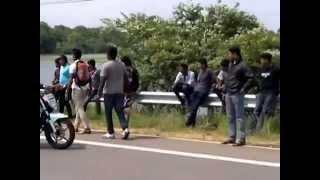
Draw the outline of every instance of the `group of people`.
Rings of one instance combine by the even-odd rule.
[[[246,144],[246,126],[244,114],[244,96],[252,87],[258,87],[259,91],[253,120],[250,127],[252,132],[258,131],[263,127],[264,121],[272,113],[277,101],[280,90],[280,68],[272,63],[272,55],[269,53],[262,53],[260,57],[260,69],[255,75],[242,58],[241,51],[239,46],[234,46],[229,48],[227,57],[220,62],[221,70],[217,73],[208,67],[207,60],[203,58],[199,59],[199,71],[196,73],[190,70],[187,64],[181,64],[177,67],[179,71],[172,87],[182,106],[188,107],[189,111],[187,115],[186,127],[195,127],[198,108],[204,104],[210,92],[216,93],[222,102],[223,111],[226,112],[229,126],[229,138],[222,144],[233,144],[236,146],[241,146]],[[139,86],[139,74],[128,56],[121,57],[120,61],[117,59],[118,53],[117,48],[110,45],[107,49],[107,61],[103,64],[101,69],[96,68],[96,64],[94,58],[86,62],[81,59],[82,54],[80,49],[73,49],[73,62],[69,64],[66,56],[62,55],[55,60],[57,69],[54,74],[54,79],[52,82],[55,88],[55,95],[59,103],[60,112],[64,113],[64,107],[66,107],[69,117],[73,117],[70,102],[72,100],[75,111],[75,127],[77,132],[81,121],[84,123],[84,129],[80,133],[91,134],[91,129],[90,122],[86,114],[88,103],[92,101],[99,101],[100,97],[104,97],[105,116],[107,124],[107,133],[102,137],[111,139],[115,138],[112,116],[112,111],[114,108],[119,119],[122,130],[122,138],[127,139],[130,133],[128,128],[129,116],[129,109],[132,104]],[[238,120],[240,128],[240,138],[236,142]],[[179,94],[184,93],[184,98]],[[100,103],[96,103],[99,108]]]
[[[76,131],[82,134],[91,134],[91,126],[86,112],[89,102],[96,101],[98,109],[101,109],[98,102],[103,96],[104,100],[105,110],[105,115],[107,123],[107,133],[102,137],[111,139],[115,138],[112,116],[112,111],[114,108],[120,120],[120,124],[123,131],[122,136],[123,139],[127,139],[130,133],[128,127],[128,123],[130,115],[129,110],[139,86],[139,74],[128,56],[121,57],[121,60],[117,60],[117,48],[110,45],[107,49],[107,61],[103,64],[101,69],[97,69],[95,60],[93,58],[85,62],[82,58],[82,53],[80,49],[72,49],[73,61],[70,65],[65,55],[60,56],[55,60],[56,68],[54,75],[54,79],[52,83],[56,99],[59,103],[59,111],[64,114],[64,107],[66,107],[69,117],[73,118],[70,100],[72,103],[76,114],[74,124]],[[83,122],[84,129],[80,132],[79,131],[80,122]]]
[[[234,46],[229,48],[227,58],[221,61],[221,70],[216,73],[208,67],[206,59],[200,59],[199,62],[200,68],[197,77],[193,71],[189,70],[187,64],[180,64],[178,67],[179,72],[176,77],[173,87],[173,90],[182,105],[188,107],[189,111],[187,117],[186,126],[195,126],[197,112],[199,107],[204,104],[210,92],[213,92],[217,94],[222,103],[223,112],[226,112],[229,126],[229,138],[222,144],[233,144],[236,146],[241,146],[246,144],[246,126],[244,112],[245,105],[244,100],[245,100],[244,95],[247,94],[250,89],[256,87],[258,88],[257,103],[253,114],[253,118],[250,127],[250,132],[256,132],[262,129],[265,119],[273,114],[277,102],[277,98],[280,92],[280,68],[272,63],[272,55],[269,53],[262,53],[260,56],[260,67],[257,73],[255,75],[252,71],[246,64],[241,55],[241,50],[239,46]],[[240,135],[239,142],[236,141],[237,131],[237,121],[239,122]],[[184,93],[184,97],[180,97],[180,93]]]

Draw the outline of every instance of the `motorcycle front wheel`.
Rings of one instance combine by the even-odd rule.
[[[73,125],[71,121],[66,119],[65,120],[61,120],[54,123],[55,128],[56,132],[53,131],[51,126],[48,123],[46,126],[44,130],[46,139],[51,146],[56,149],[65,149],[69,147],[73,142],[75,138],[75,130]]]

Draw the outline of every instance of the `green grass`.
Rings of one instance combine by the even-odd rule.
[[[228,126],[226,116],[221,113],[214,113],[210,118],[204,118],[198,117],[197,126],[192,129],[185,127],[185,115],[173,108],[168,111],[160,110],[152,111],[148,110],[142,111],[134,111],[131,113],[130,126],[133,132],[154,135],[158,135],[166,137],[175,137],[195,139],[222,141],[228,137]],[[279,146],[280,140],[280,120],[279,116],[276,116],[267,120],[263,129],[258,133],[252,135],[248,135],[248,144],[265,145]],[[88,114],[94,128],[106,130],[104,113],[102,109],[102,114],[98,115],[95,111],[95,107],[91,105],[88,109]],[[113,113],[115,128],[119,128],[119,123],[117,115]],[[247,121],[249,125],[249,119]]]

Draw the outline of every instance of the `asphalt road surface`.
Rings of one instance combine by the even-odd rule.
[[[196,142],[166,139],[154,137],[142,136],[131,136],[129,140],[122,140],[120,139],[110,140],[101,139],[101,133],[96,133],[89,135],[77,135],[76,141],[69,149],[63,150],[53,150],[40,136],[40,174],[41,180],[129,180],[197,180],[201,179],[208,180],[276,180],[280,179],[280,151],[276,150],[247,147],[235,147],[211,143]]]

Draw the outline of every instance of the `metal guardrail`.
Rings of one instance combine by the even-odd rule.
[[[173,92],[157,92],[141,91],[143,92],[139,92],[135,101],[140,104],[164,104],[179,105],[180,103],[176,96]],[[203,106],[221,107],[222,105],[221,101],[215,93],[211,93],[206,101]],[[247,94],[246,96],[245,94],[245,107],[250,109],[255,108],[256,104],[256,95],[251,94]],[[103,102],[104,98],[101,98],[100,101]]]

